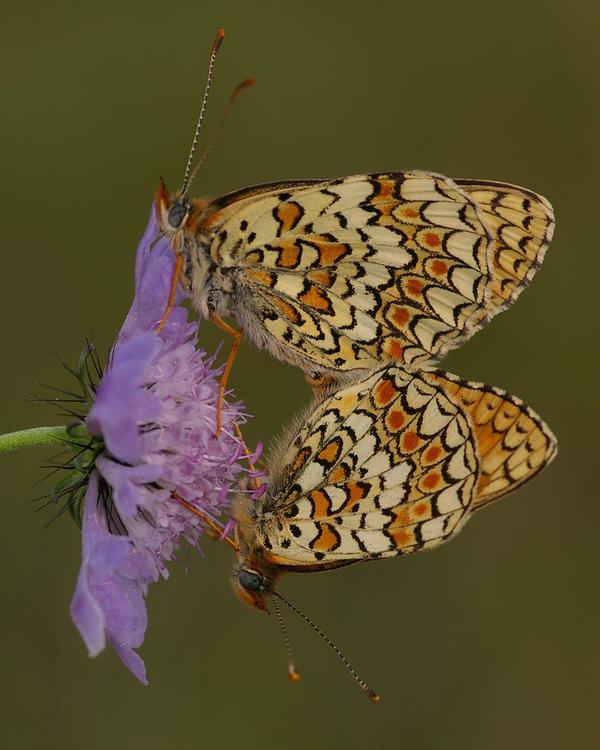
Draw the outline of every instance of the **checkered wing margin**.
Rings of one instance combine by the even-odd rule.
[[[511,492],[533,477],[555,458],[557,450],[557,441],[550,429],[536,413],[519,399],[498,388],[462,380],[448,372],[423,373],[424,379],[440,387],[463,411],[468,417],[477,441],[477,452],[480,468],[473,510],[480,508],[490,502]]]

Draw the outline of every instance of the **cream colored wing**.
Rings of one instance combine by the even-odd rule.
[[[556,441],[543,421],[518,399],[494,387],[462,381],[458,377],[442,371],[411,373],[390,365],[352,385],[327,396],[295,431],[296,436],[283,455],[274,459],[274,475],[267,494],[256,506],[257,538],[267,562],[295,569],[313,569],[413,552],[439,545],[460,529],[472,511],[513,490],[539,472],[556,454]]]
[[[475,200],[486,224],[493,233],[495,244],[492,261],[493,273],[491,279],[490,305],[495,305],[498,311],[510,306],[528,284],[540,267],[553,236],[555,224],[552,206],[544,197],[524,188],[499,182],[458,179],[456,183]]]
[[[479,509],[490,502],[511,492],[533,477],[555,458],[557,450],[557,441],[551,430],[533,409],[527,406],[519,399],[498,388],[462,380],[456,376],[440,371],[422,374],[424,379],[440,387],[469,417],[476,440],[480,469],[473,510]]]
[[[327,397],[310,416],[280,462],[285,468],[275,475],[266,497],[256,506],[257,536],[268,562],[296,568],[330,565],[407,553],[437,545],[459,529],[473,501],[479,471],[475,447],[468,420],[440,388],[391,365],[357,383]]]
[[[448,178],[424,172],[402,172],[390,174],[362,175],[318,183],[286,183],[241,191],[217,202],[203,224],[210,237],[212,257],[221,265],[233,269],[235,313],[249,336],[279,357],[310,369],[340,371],[374,367],[385,361],[416,364],[439,358],[479,328],[491,317],[510,304],[538,266],[550,233],[548,222],[544,240],[538,238],[543,220],[537,215],[540,204],[548,211],[544,198],[524,204],[524,191],[507,185],[499,200],[492,197],[492,188],[468,180],[461,187]],[[524,250],[523,225],[536,234]],[[513,203],[521,199],[520,214]],[[509,219],[521,224],[508,226]]]

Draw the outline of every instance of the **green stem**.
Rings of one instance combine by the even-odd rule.
[[[8,433],[0,436],[0,453],[8,452],[25,447],[41,447],[64,446],[68,444],[79,444],[90,441],[91,437],[82,425],[74,427],[65,426],[39,427]]]

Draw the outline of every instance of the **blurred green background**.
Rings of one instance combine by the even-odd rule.
[[[228,31],[215,77],[204,141],[235,84],[248,75],[257,76],[195,183],[195,193],[214,196],[251,183],[419,167],[457,176],[506,180],[538,190],[553,200],[558,220],[556,238],[539,275],[517,304],[446,361],[448,369],[516,392],[543,415],[559,437],[559,459],[536,481],[472,520],[458,538],[436,552],[323,574],[285,578],[282,590],[325,629],[384,698],[378,707],[368,702],[315,634],[289,614],[287,619],[303,681],[289,685],[277,622],[241,607],[229,593],[230,550],[206,541],[204,560],[192,553],[149,593],[150,623],[143,651],[151,686],[142,688],[110,651],[91,661],[67,613],[81,558],[79,533],[68,519],[42,530],[46,518],[30,505],[46,456],[42,451],[2,456],[2,575],[0,744],[7,748],[355,748],[598,748],[600,741],[598,552],[599,502],[595,474],[598,440],[597,359],[599,242],[594,229],[598,211],[598,5],[587,2],[329,2],[39,2],[4,7],[1,36],[2,130],[2,432],[54,421],[46,407],[26,402],[25,391],[69,382],[51,350],[73,362],[89,333],[106,352],[131,300],[133,255],[160,174],[173,187],[179,183],[201,97],[208,47],[218,26]],[[301,374],[245,346],[232,382],[254,416],[248,440],[268,439],[310,396]],[[206,323],[201,344],[213,351],[220,336]]]

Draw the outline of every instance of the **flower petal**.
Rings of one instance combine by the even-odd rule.
[[[140,425],[157,420],[161,410],[161,404],[158,398],[145,388],[141,388],[147,368],[153,356],[162,344],[154,333],[148,332],[137,335],[126,342],[114,352],[112,363],[99,385],[95,402],[88,415],[86,425],[92,434],[102,435],[110,453],[125,463],[133,464],[141,459],[141,440],[139,432]]]
[[[141,658],[131,650],[142,644],[147,624],[145,597],[147,583],[156,580],[158,570],[147,552],[138,550],[129,537],[113,535],[108,531],[98,490],[98,475],[94,472],[90,479],[84,505],[82,533],[82,564],[75,593],[71,605],[71,615],[82,636],[91,656],[96,656],[104,648],[107,634],[113,644],[118,644],[118,652],[124,662],[141,681],[147,684],[145,671]]]

